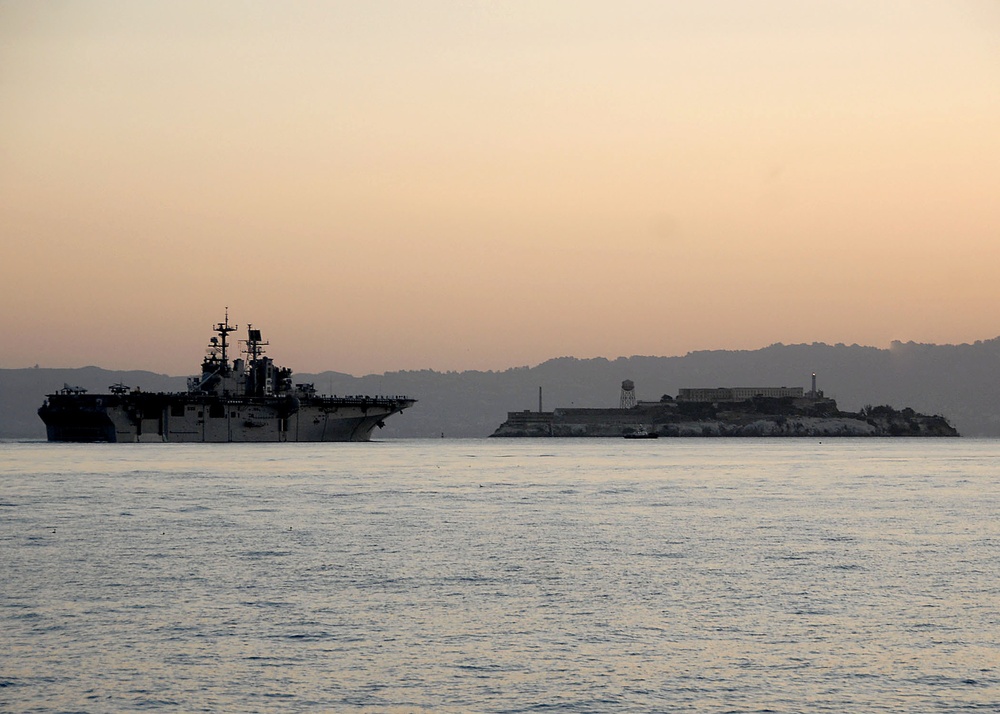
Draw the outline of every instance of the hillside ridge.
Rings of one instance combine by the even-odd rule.
[[[539,408],[539,393],[548,407],[613,407],[618,405],[621,381],[633,379],[639,399],[655,401],[682,388],[751,385],[807,386],[812,373],[817,373],[820,387],[847,411],[858,411],[866,405],[892,405],[947,417],[963,436],[1000,437],[1000,337],[956,346],[896,341],[888,348],[823,343],[775,344],[756,350],[704,350],[671,357],[641,356],[606,358],[555,357],[537,365],[513,367],[500,371],[439,372],[427,369],[395,371],[358,377],[333,371],[294,374],[296,381],[313,382],[322,394],[406,394],[420,400],[413,408],[388,424],[376,437],[487,437],[503,422],[508,412]],[[36,413],[45,396],[67,383],[101,393],[117,381],[149,391],[184,391],[187,376],[171,376],[138,370],[106,370],[90,367],[62,369],[44,368],[0,369],[0,438],[44,438],[44,428]]]

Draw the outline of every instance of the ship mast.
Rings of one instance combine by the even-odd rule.
[[[248,324],[248,338],[246,342],[247,346],[247,354],[251,365],[255,365],[264,352],[263,347],[269,345],[269,342],[262,340],[261,333],[259,329],[252,328],[252,324]]]
[[[238,329],[238,326],[228,324],[228,307],[227,305],[225,315],[225,322],[217,323],[214,328],[215,332],[221,337],[221,360],[224,369],[228,369],[229,364],[228,359],[228,334]]]
[[[249,362],[246,383],[246,393],[251,396],[260,397],[273,396],[274,380],[274,369],[271,360],[263,356],[264,349],[269,343],[262,338],[260,329],[254,328],[248,323],[247,330],[246,351]]]

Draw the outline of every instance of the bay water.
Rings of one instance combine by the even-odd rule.
[[[0,711],[19,712],[1000,712],[1000,441],[960,439],[572,439],[440,440],[348,444],[80,445],[33,442],[0,444]]]

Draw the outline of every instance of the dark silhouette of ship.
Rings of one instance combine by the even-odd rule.
[[[369,441],[374,428],[384,426],[384,419],[413,405],[417,400],[403,396],[319,396],[311,383],[293,384],[292,370],[276,366],[265,354],[261,331],[248,324],[243,357],[229,361],[230,334],[239,328],[228,323],[228,310],[224,322],[217,323],[199,376],[188,378],[188,392],[152,393],[118,384],[111,386],[107,394],[90,394],[84,389],[68,386],[48,396],[37,412],[46,425],[48,441],[69,442],[319,442]]]

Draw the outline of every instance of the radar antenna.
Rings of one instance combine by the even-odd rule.
[[[263,347],[269,345],[269,342],[262,340],[260,329],[252,328],[252,324],[248,323],[247,327],[248,331],[248,336],[246,342],[246,353],[251,364],[255,364],[264,353]]]

